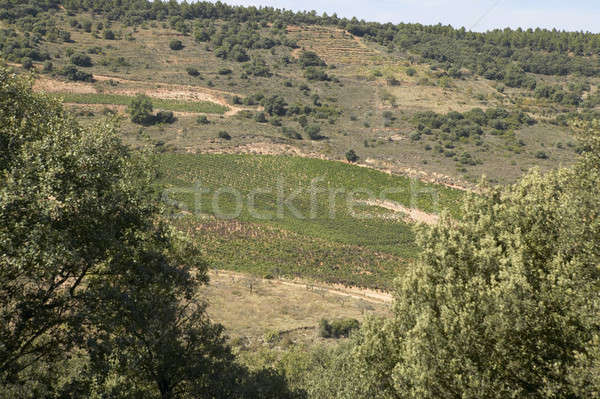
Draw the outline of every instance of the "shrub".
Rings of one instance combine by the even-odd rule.
[[[390,86],[396,86],[400,85],[401,82],[397,79],[394,77],[388,77],[386,80],[387,85]]]
[[[101,54],[102,52],[102,48],[98,46],[92,46],[94,47],[90,47],[85,51],[89,54]]]
[[[186,70],[187,74],[191,76],[196,77],[200,75],[199,71],[194,67],[187,67]]]
[[[232,70],[228,68],[221,68],[218,70],[218,74],[221,75],[230,75],[232,72]]]
[[[225,131],[221,131],[218,133],[218,137],[225,140],[231,140],[231,136]]]
[[[176,39],[172,39],[169,43],[169,46],[171,50],[180,50],[184,48],[183,44],[180,40]]]
[[[49,61],[45,61],[43,65],[43,71],[46,72],[51,72],[53,69],[53,63]]]
[[[73,54],[70,58],[70,62],[75,65],[77,66],[84,67],[91,67],[92,65],[92,61],[89,55],[81,53]]]
[[[302,51],[299,57],[298,61],[302,68],[312,67],[319,66],[325,66],[327,65],[315,52],[311,51]]]
[[[76,81],[80,81],[93,82],[93,75],[79,70],[73,65],[66,65],[59,74],[65,77],[69,80]]]
[[[174,123],[176,119],[175,118],[173,112],[169,111],[160,111],[156,114],[155,118],[155,122],[160,123]]]
[[[210,122],[207,117],[208,116],[202,115],[200,116],[198,116],[198,118],[196,120],[197,123],[202,124],[209,124]]]
[[[243,67],[246,74],[261,77],[269,77],[272,75],[270,71],[269,67],[266,63],[262,58],[257,57],[252,59],[251,63],[246,63]]]
[[[304,74],[305,78],[309,80],[327,81],[330,80],[330,79],[326,72],[321,69],[316,68],[312,67],[308,67],[305,71]]]
[[[305,132],[308,134],[310,139],[313,140],[320,140],[324,138],[325,137],[321,135],[321,129],[319,125],[315,124],[311,125],[310,125],[305,128]]]
[[[358,320],[350,318],[343,318],[334,320],[330,323],[327,319],[321,319],[319,326],[319,335],[324,338],[333,338],[348,337],[353,330],[357,330],[360,326]]]
[[[287,137],[293,139],[300,140],[302,139],[302,135],[293,129],[285,127],[282,127],[282,134]]]
[[[30,70],[34,68],[34,65],[32,59],[28,57],[24,57],[21,61],[23,69]]]
[[[548,159],[548,155],[543,151],[538,151],[535,155],[536,158],[541,159]]]
[[[356,153],[353,149],[348,150],[345,155],[348,162],[354,163],[358,161],[359,159],[358,155]]]
[[[411,67],[406,70],[406,74],[411,77],[416,75],[417,71],[413,68]]]
[[[138,94],[131,102],[127,110],[130,115],[132,122],[138,124],[145,125],[149,125],[153,123],[155,119],[154,115],[152,115],[153,107],[152,103],[149,97],[142,94]]]
[[[277,115],[282,116],[287,113],[287,104],[283,98],[277,95],[275,95],[270,97],[263,100],[263,104],[265,111],[271,115]]]
[[[89,20],[84,20],[82,24],[82,26],[85,32],[90,33],[91,31],[92,26],[92,22]]]
[[[108,29],[104,31],[103,35],[104,39],[109,40],[115,40],[115,35],[113,31],[109,29]],[[101,25],[99,23],[98,27],[99,31]]]
[[[256,122],[262,123],[266,123],[267,121],[266,115],[264,112],[260,112],[258,113],[257,113],[255,118]]]

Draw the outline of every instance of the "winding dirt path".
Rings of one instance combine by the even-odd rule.
[[[429,225],[433,225],[437,224],[439,220],[439,216],[435,214],[430,214],[415,208],[409,208],[395,202],[387,200],[386,201],[380,200],[362,200],[357,202],[371,206],[381,207],[396,212],[404,214],[408,220],[412,222],[423,223]]]
[[[209,270],[209,276],[221,275],[225,275],[241,279],[249,278],[260,281],[306,289],[323,291],[329,294],[363,300],[368,302],[390,304],[394,301],[391,294],[387,292],[357,287],[347,287],[337,284],[318,283],[305,280],[296,279],[292,280],[279,278],[280,279],[264,279],[247,274],[226,270]]]

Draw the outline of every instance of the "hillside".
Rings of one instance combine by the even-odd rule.
[[[481,174],[498,183],[512,182],[533,165],[546,169],[571,163],[578,148],[567,124],[577,115],[592,118],[598,103],[598,35],[540,31],[501,31],[479,34],[443,27],[369,24],[356,21],[283,12],[267,8],[257,10],[205,3],[157,8],[134,3],[93,2],[94,6],[80,1],[19,4],[3,1],[1,46],[5,58],[22,71],[22,65],[35,71],[35,88],[60,96],[85,123],[93,123],[115,112],[120,116],[125,141],[136,147],[149,142],[164,151],[180,153],[240,153],[285,154],[340,160],[349,149],[355,149],[361,164],[422,179],[465,186],[478,182]],[[140,92],[150,97],[155,110],[172,111],[174,117],[159,123],[134,124],[126,113],[127,105]]]

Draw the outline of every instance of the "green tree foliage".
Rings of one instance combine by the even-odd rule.
[[[273,116],[275,115],[282,116],[286,115],[287,111],[287,104],[283,98],[277,95],[276,95],[263,99],[262,105],[263,105],[265,110],[269,115]]]
[[[179,50],[183,49],[183,44],[180,40],[176,39],[172,39],[169,43],[169,48],[172,50]]]
[[[398,280],[393,318],[389,320],[370,320],[360,331],[348,356],[338,368],[348,374],[330,393],[330,397],[357,398],[508,398],[591,398],[600,394],[600,319],[598,309],[600,298],[600,207],[597,199],[600,194],[600,135],[590,133],[584,144],[583,158],[576,167],[542,174],[534,170],[513,186],[487,189],[482,196],[473,195],[466,201],[463,220],[453,220],[444,215],[438,226],[420,228],[418,241],[422,249],[421,259]]]
[[[154,122],[153,107],[151,99],[147,96],[142,94],[138,94],[131,102],[128,107],[127,111],[130,115],[131,121],[138,124],[145,125],[149,125]]]
[[[151,164],[140,154],[130,152],[120,141],[112,125],[104,122],[89,130],[78,125],[59,103],[32,92],[28,83],[0,68],[0,121],[3,127],[0,143],[0,318],[0,389],[3,397],[18,398],[58,397],[178,398],[200,397],[299,398],[302,394],[290,391],[279,374],[266,370],[251,372],[235,363],[220,326],[210,323],[206,316],[202,299],[196,296],[197,285],[207,282],[206,265],[199,256],[198,248],[185,237],[167,227],[160,208],[153,200]]]
[[[319,324],[319,335],[324,338],[335,338],[348,337],[352,331],[357,330],[360,326],[358,320],[350,318],[344,318],[342,319],[335,319],[330,322],[326,319],[322,319]]]
[[[269,77],[272,75],[269,68],[268,64],[262,58],[258,57],[253,57],[251,62],[244,64],[243,68],[246,74],[261,77]]]
[[[358,155],[356,153],[353,149],[351,149],[347,151],[345,155],[348,162],[354,163],[358,161],[359,159]]]
[[[114,32],[112,30],[108,29],[103,31],[103,38],[107,40],[115,40],[116,37]],[[100,29],[100,26],[97,28]]]
[[[312,67],[307,67],[304,72],[304,76],[309,80],[326,81],[330,80],[330,78],[327,73],[323,70],[318,68]]]
[[[58,73],[63,76],[69,80],[75,81],[79,81],[92,82],[93,80],[93,75],[89,73],[79,70],[73,65],[67,65]]]
[[[76,53],[70,57],[70,62],[75,65],[77,66],[84,67],[91,67],[92,65],[92,61],[89,55],[81,53]]]
[[[304,68],[311,67],[319,67],[328,65],[314,52],[312,51],[302,51],[298,59],[299,64]]]

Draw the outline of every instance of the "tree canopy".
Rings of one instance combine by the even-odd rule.
[[[113,123],[109,121],[88,129],[79,126],[56,100],[32,92],[29,82],[0,67],[0,288],[0,391],[7,397],[142,397],[149,398],[218,397],[300,397],[287,389],[283,377],[268,371],[251,372],[236,363],[223,334],[223,328],[210,322],[206,315],[204,300],[196,295],[196,286],[207,282],[206,265],[199,255],[199,249],[185,237],[168,227],[153,190],[150,158],[127,149],[120,141]]]

